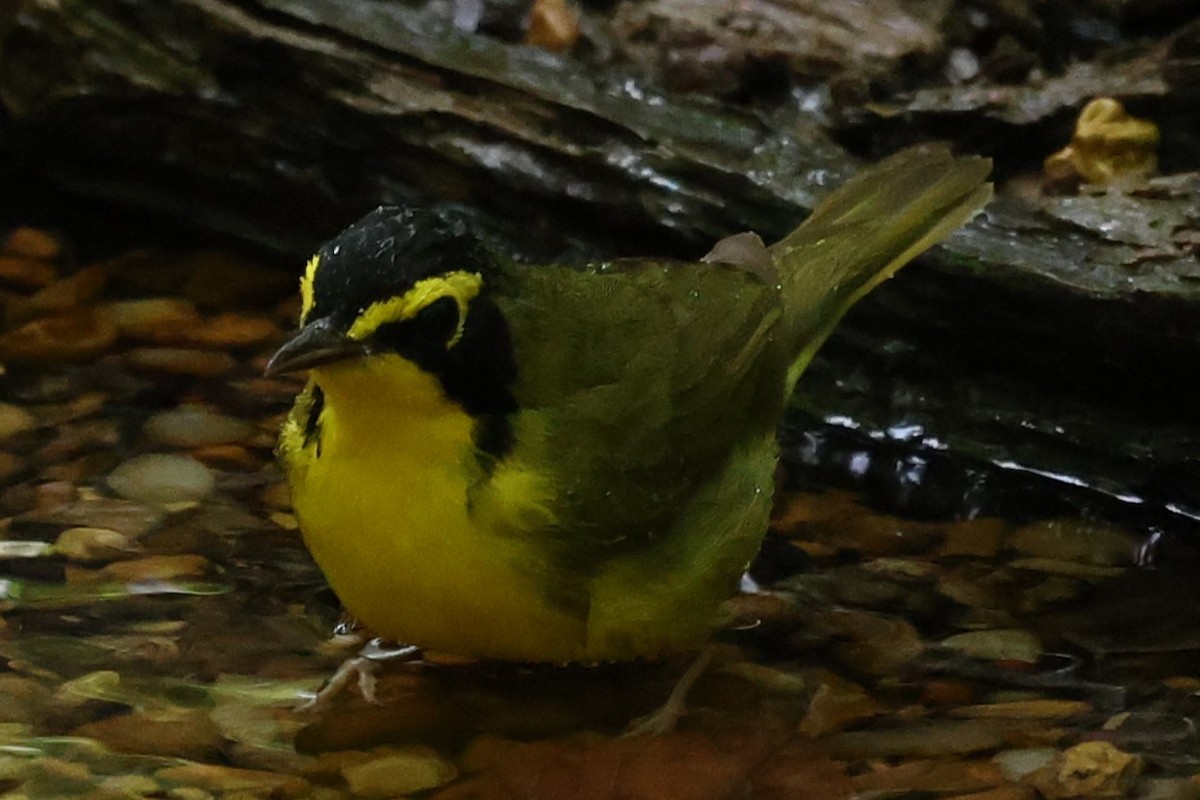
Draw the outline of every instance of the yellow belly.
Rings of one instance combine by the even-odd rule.
[[[696,646],[704,641],[740,570],[756,549],[770,503],[760,485],[773,469],[773,443],[754,448],[754,468],[739,460],[736,475],[720,475],[680,524],[703,541],[710,526],[720,526],[710,548],[697,547],[698,559],[641,551],[614,560],[593,574],[565,575],[547,554],[552,544],[539,538],[538,519],[546,520],[552,477],[508,459],[488,479],[488,490],[468,497],[480,474],[471,440],[473,420],[443,396],[435,380],[399,358],[384,366],[379,358],[314,370],[314,378],[326,395],[321,419],[320,448],[287,460],[293,502],[308,548],[348,611],[374,632],[401,642],[476,657],[555,662],[623,660]],[[563,586],[582,601],[564,604]]]

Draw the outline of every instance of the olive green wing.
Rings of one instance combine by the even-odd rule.
[[[725,470],[732,454],[749,441],[771,443],[782,405],[788,354],[774,342],[781,311],[777,286],[764,280],[763,269],[704,263],[670,263],[628,260],[579,269],[564,267],[527,267],[496,294],[510,329],[518,371],[515,394],[520,409],[513,419],[515,442],[507,468],[529,475],[542,475],[550,484],[549,512],[539,530],[516,531],[518,535],[546,536],[558,543],[556,565],[582,575],[606,560],[670,538],[695,495]],[[696,542],[694,547],[716,547],[716,542]],[[718,538],[724,533],[715,529],[707,535]]]

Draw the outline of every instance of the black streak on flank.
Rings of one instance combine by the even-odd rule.
[[[316,456],[321,457],[320,427],[319,418],[323,410],[325,399],[324,393],[320,386],[314,385],[312,390],[311,399],[304,427],[303,436],[304,445],[307,447],[316,444]]]
[[[515,435],[509,417],[500,415],[487,415],[476,419],[473,435],[473,442],[480,456],[480,462],[486,472],[490,473],[505,456],[512,451],[515,441]]]

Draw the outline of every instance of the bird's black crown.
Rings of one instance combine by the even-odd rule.
[[[463,214],[447,207],[422,209],[393,206],[381,206],[320,247],[317,254],[319,262],[313,278],[313,304],[307,315],[308,320],[328,317],[335,329],[346,330],[361,312],[373,303],[403,294],[420,280],[454,271],[484,272],[490,258],[488,250],[473,232]]]

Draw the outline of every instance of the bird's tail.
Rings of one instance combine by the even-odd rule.
[[[874,287],[897,272],[905,264],[972,218],[992,196],[992,185],[986,182],[992,162],[979,156],[956,157],[943,145],[922,145],[903,150],[876,165],[863,170],[825,199],[802,225],[768,249],[783,285],[790,336],[797,356],[789,377],[792,385],[847,310]]]

